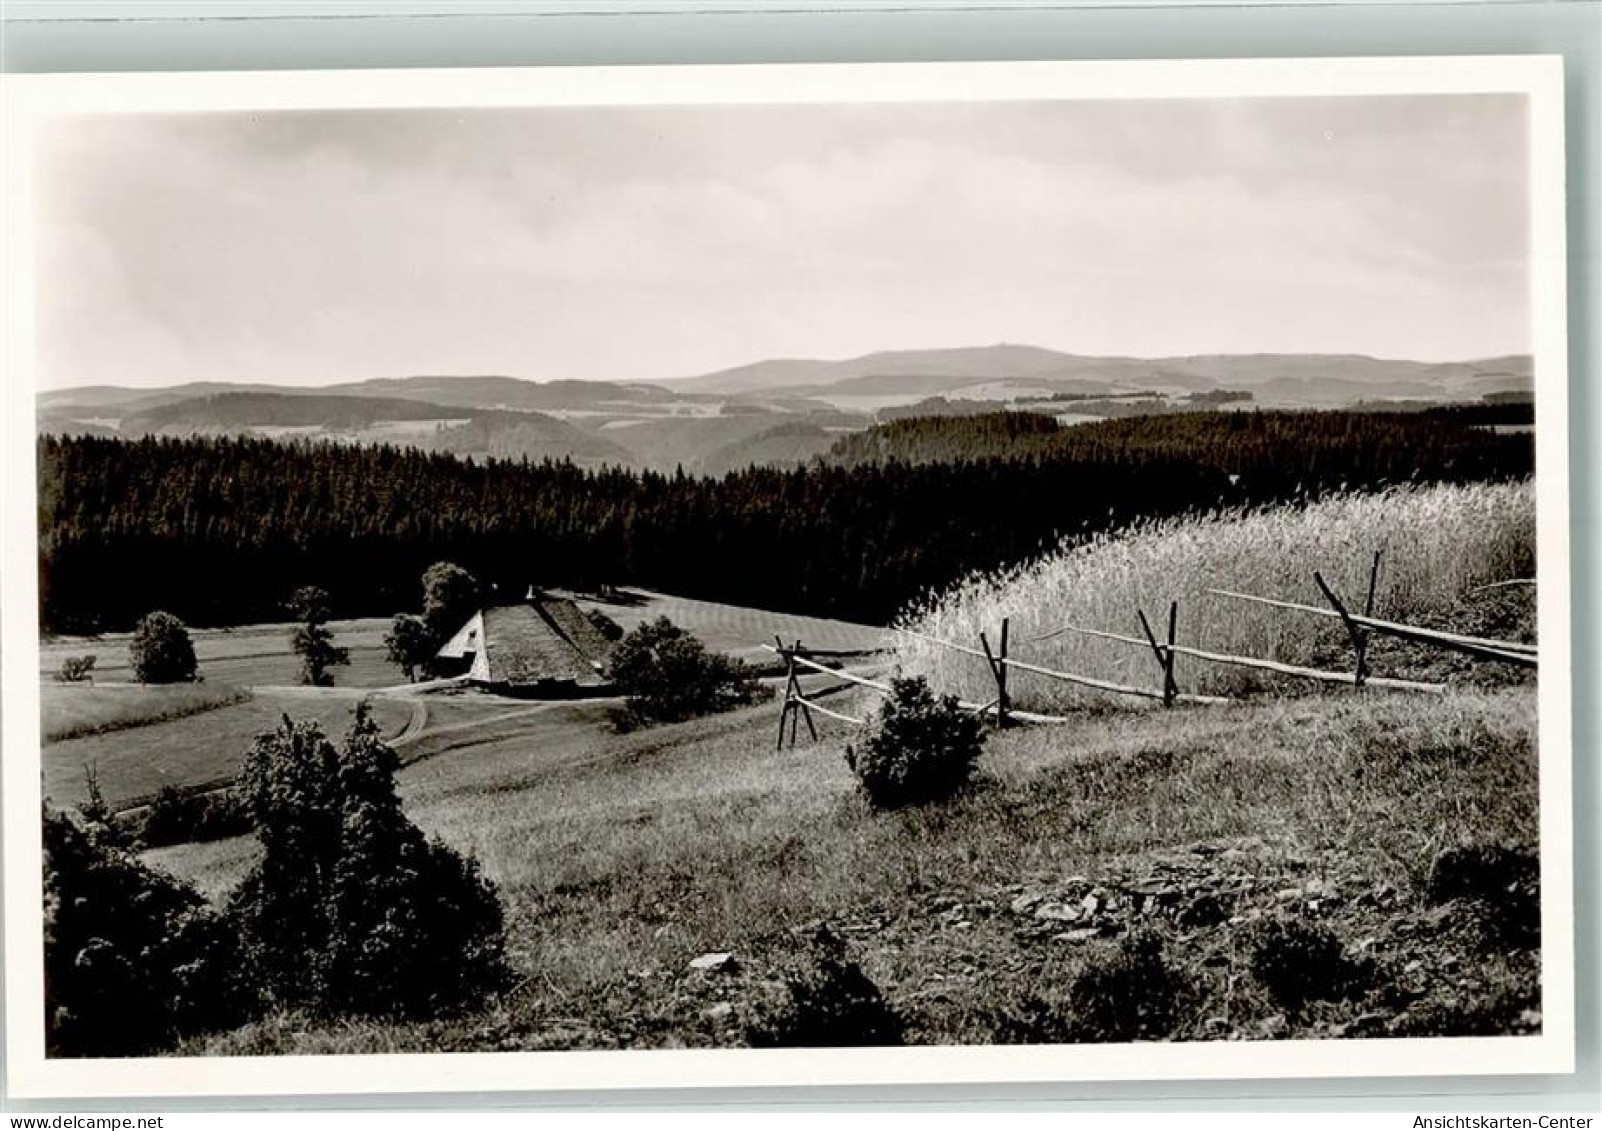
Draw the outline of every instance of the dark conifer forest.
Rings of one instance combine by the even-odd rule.
[[[39,439],[41,612],[45,632],[119,631],[156,607],[201,626],[284,619],[286,599],[302,584],[326,588],[337,616],[383,615],[417,606],[421,571],[442,557],[460,563],[503,595],[520,595],[528,585],[634,584],[692,597],[883,623],[910,599],[972,571],[1021,561],[1069,537],[1095,533],[1145,517],[1272,502],[1409,481],[1459,481],[1521,477],[1533,469],[1533,437],[1496,434],[1450,417],[1419,413],[1197,412],[1060,428],[1051,419],[1024,414],[898,421],[842,440],[828,459],[797,469],[750,468],[714,478],[495,460],[476,462],[411,449],[219,437],[120,439],[50,436]]]

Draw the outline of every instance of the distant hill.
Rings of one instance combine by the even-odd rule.
[[[243,434],[329,440],[347,443],[390,443],[465,456],[539,460],[569,460],[585,466],[634,464],[631,454],[603,437],[546,414],[448,406],[401,398],[274,392],[229,392],[158,404],[123,415],[114,427],[106,423],[83,423],[63,416],[64,408],[40,414],[40,430],[64,433],[125,436],[164,435],[175,436]]]
[[[119,416],[203,397],[255,393],[284,397],[360,397],[415,401],[450,407],[523,411],[598,410],[624,405],[659,404],[677,401],[701,401],[706,398],[674,392],[655,385],[640,383],[564,380],[537,382],[502,376],[417,376],[400,378],[381,378],[322,386],[299,386],[200,382],[150,389],[106,385],[83,386],[44,392],[37,397],[38,409],[67,414],[92,410],[103,416]]]
[[[1097,395],[1134,388],[1190,392],[1226,387],[1252,392],[1261,403],[1310,406],[1343,404],[1364,397],[1475,399],[1487,393],[1526,390],[1533,385],[1533,359],[1524,355],[1446,363],[1382,359],[1359,355],[1287,354],[1211,355],[1153,358],[1079,356],[1030,346],[1003,344],[988,347],[882,352],[839,361],[789,359],[769,361],[665,383],[666,389],[700,393],[779,393],[819,397],[876,396],[999,398],[1029,389]]]

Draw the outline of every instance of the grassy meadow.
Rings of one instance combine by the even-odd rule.
[[[244,702],[252,696],[248,689],[217,683],[191,683],[153,686],[127,685],[97,686],[85,683],[46,683],[41,685],[41,734],[47,744],[172,721]]]
[[[293,685],[299,683],[300,663],[289,647],[292,624],[247,624],[232,628],[194,628],[190,630],[203,680],[238,685]],[[383,638],[391,622],[385,618],[329,621],[335,645],[349,649],[350,665],[329,669],[336,687],[372,688],[390,686],[404,682],[395,665],[386,660]],[[130,632],[85,637],[64,635],[40,641],[41,681],[50,682],[65,658],[92,655],[97,659],[92,674],[96,683],[131,682],[135,680],[129,655]]]
[[[45,743],[41,752],[44,797],[61,807],[78,803],[87,796],[86,767],[93,767],[104,797],[114,808],[145,799],[167,784],[186,789],[224,785],[232,779],[256,734],[274,729],[286,712],[298,719],[316,718],[330,734],[341,735],[349,724],[360,695],[341,690],[284,688],[276,690],[260,689],[242,698],[226,698],[198,711],[173,717],[150,716],[120,728]],[[85,715],[90,711],[80,704],[106,701],[135,714],[140,699],[153,708],[170,701],[169,690],[181,697],[209,684],[173,688],[45,686],[46,713]],[[411,706],[399,700],[376,697],[370,701],[376,721],[387,736],[399,735],[412,716]],[[65,699],[77,699],[79,704],[60,706]],[[136,704],[126,704],[132,692]]]
[[[1080,725],[993,733],[972,791],[948,803],[877,815],[861,801],[841,754],[852,728],[821,719],[822,741],[775,752],[773,705],[619,737],[603,731],[598,704],[566,704],[526,716],[505,736],[486,724],[472,743],[409,765],[400,776],[407,809],[419,825],[477,858],[500,889],[519,986],[470,1014],[423,1023],[337,1022],[286,1014],[187,1046],[183,1052],[232,1054],[713,1045],[735,1042],[718,1019],[746,982],[686,968],[698,954],[728,950],[757,980],[787,930],[826,923],[909,1023],[908,1040],[936,1043],[1026,1040],[1078,972],[1141,924],[1157,930],[1187,989],[1172,1039],[1527,1031],[1539,1025],[1538,949],[1498,943],[1475,905],[1430,898],[1431,864],[1460,838],[1533,847],[1537,800],[1533,696],[1523,687],[1419,699],[1373,691],[1163,713],[1087,714]],[[1290,911],[1329,927],[1368,978],[1345,999],[1287,1011],[1252,980],[1243,942],[1257,921]],[[219,896],[243,873],[255,850],[249,838],[153,851],[147,859]]]
[[[1350,608],[1361,608],[1374,551],[1382,554],[1374,611],[1377,617],[1533,640],[1533,591],[1470,596],[1475,586],[1534,574],[1535,523],[1534,482],[1396,488],[1378,493],[1335,496],[1309,505],[1200,515],[1140,524],[1010,570],[973,576],[907,614],[902,621],[923,634],[975,647],[982,630],[994,640],[1003,616],[1011,618],[1011,655],[1038,665],[1154,689],[1161,685],[1150,649],[1064,631],[1068,625],[1140,637],[1139,608],[1162,633],[1170,601],[1178,601],[1178,644],[1219,652],[1346,670],[1352,661],[1340,621],[1247,603],[1207,592],[1218,588],[1327,608],[1311,574],[1316,568]],[[923,674],[943,690],[981,702],[993,697],[994,685],[985,662],[911,637],[901,637],[897,658],[907,674]],[[1227,695],[1302,687],[1256,671],[1180,657],[1176,672],[1182,691]],[[1055,711],[1109,701],[1105,694],[1015,670],[1009,685],[1018,707]],[[1375,675],[1432,675],[1442,655],[1376,641],[1370,652]],[[1447,662],[1450,670],[1463,675],[1469,667]]]

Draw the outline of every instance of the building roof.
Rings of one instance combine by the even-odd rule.
[[[439,657],[455,659],[472,658],[468,674],[472,680],[489,683],[530,684],[548,681],[572,682],[581,686],[600,686],[605,682],[600,673],[612,646],[577,605],[569,600],[540,594],[523,603],[486,608],[475,614],[439,651]]]

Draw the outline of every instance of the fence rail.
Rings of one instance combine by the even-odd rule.
[[[1166,637],[1160,640],[1143,608],[1135,610],[1144,637],[1070,624],[1028,639],[1037,643],[1069,632],[1151,650],[1160,670],[1160,688],[1148,688],[1055,669],[1009,656],[1010,618],[1003,617],[994,648],[987,632],[979,632],[978,648],[907,628],[894,628],[895,633],[985,661],[996,687],[996,697],[983,704],[959,701],[962,710],[991,717],[999,728],[1015,722],[1058,724],[1074,721],[1068,717],[1016,710],[1012,707],[1008,673],[1018,671],[1106,693],[1177,705],[1228,705],[1237,699],[1179,691],[1174,664],[1179,657],[1270,672],[1280,675],[1357,687],[1434,694],[1446,693],[1446,684],[1370,674],[1367,653],[1369,635],[1379,633],[1488,660],[1538,668],[1538,645],[1468,635],[1380,619],[1373,615],[1382,555],[1376,551],[1368,568],[1368,583],[1361,613],[1352,612],[1317,569],[1311,576],[1330,608],[1222,589],[1207,589],[1210,594],[1269,607],[1341,620],[1353,648],[1354,664],[1349,672],[1314,668],[1262,657],[1231,654],[1177,643],[1178,603],[1170,601]],[[860,726],[864,720],[821,706],[803,692],[798,678],[801,669],[831,676],[842,682],[825,691],[855,685],[888,696],[890,684],[820,663],[819,659],[864,658],[884,651],[831,652],[804,648],[799,640],[788,646],[777,636],[773,645],[763,646],[786,660],[788,679],[779,728],[779,746],[783,746],[788,723],[790,744],[795,745],[798,724],[803,718],[815,740],[811,711]],[[1535,584],[1528,579],[1514,579],[1479,588]]]
[[[1537,645],[1469,636],[1382,620],[1356,614],[1346,614],[1352,623],[1371,631],[1484,658],[1531,667],[1538,667]],[[1339,617],[1341,613],[1308,605],[1220,589],[1208,589],[1214,595],[1326,617]]]

